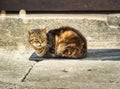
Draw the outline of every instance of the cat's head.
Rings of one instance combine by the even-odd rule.
[[[47,49],[47,30],[45,29],[31,29],[33,30],[28,30],[28,40],[31,45],[36,51],[38,55],[43,56],[45,53],[46,55]]]

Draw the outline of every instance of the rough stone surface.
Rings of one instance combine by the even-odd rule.
[[[28,71],[30,67],[34,64],[34,62],[28,61],[29,57],[29,54],[23,53],[22,53],[19,51],[12,52],[10,51],[0,51],[0,84],[3,83],[14,83],[12,84],[16,83],[20,83],[22,79]]]
[[[86,37],[88,44],[88,48],[105,48],[103,47],[110,48],[119,48],[120,46],[120,27],[118,24],[120,15],[117,15],[117,20],[115,15],[92,15],[93,14],[89,15],[68,15],[61,15],[63,16],[57,15],[29,15],[23,18],[20,17],[15,15],[6,17],[3,21],[1,16],[0,19],[0,45],[3,49],[3,46],[14,46],[13,50],[18,48],[18,46],[24,46],[29,49],[31,48],[27,40],[27,31],[28,29],[41,28],[47,27],[48,30],[58,28],[62,26],[69,26],[73,27],[77,29]],[[117,27],[116,25],[117,23]],[[116,21],[113,21],[114,20]]]
[[[33,68],[29,74],[26,78],[24,82],[19,81],[23,78],[23,77],[28,69],[28,65],[26,65],[25,61],[19,61],[19,64],[15,65],[15,62],[11,61],[14,64],[11,64],[7,62],[1,62],[7,65],[5,67],[5,65],[0,68],[0,88],[3,89],[62,89],[86,89],[119,89],[120,85],[120,62],[118,61],[91,61],[85,60],[87,61],[75,60],[44,60],[46,61],[42,61],[35,64]],[[9,67],[7,66],[10,65]]]
[[[33,69],[29,75],[26,80],[26,83],[29,83],[37,85],[34,87],[40,87],[44,89],[45,88],[49,89],[53,88],[58,89],[58,88],[77,89],[97,89],[114,89],[112,88],[120,89],[117,87],[120,87],[120,71],[119,73],[120,62],[115,62],[103,61],[105,62],[99,61],[83,61],[75,60],[71,61],[67,60],[57,60],[59,61],[54,60],[50,61],[46,60],[48,61],[43,61],[36,64]]]
[[[107,17],[107,21],[109,25],[116,26],[120,26],[120,15],[118,14],[113,14],[115,15],[110,15]]]

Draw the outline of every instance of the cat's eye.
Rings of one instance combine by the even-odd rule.
[[[31,40],[30,43],[33,43]]]
[[[33,41],[31,40],[27,40],[31,43]]]
[[[45,41],[45,39],[41,40],[44,41]]]
[[[31,32],[31,34],[34,34],[34,32]]]

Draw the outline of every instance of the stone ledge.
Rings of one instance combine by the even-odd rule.
[[[3,46],[12,46],[16,47],[15,49],[19,48],[19,46],[24,46],[25,49],[29,49],[31,48],[27,40],[27,31],[28,29],[39,28],[47,27],[49,29],[60,28],[58,27],[65,26],[70,26],[75,28],[79,30],[87,39],[88,44],[88,48],[104,48],[108,47],[113,48],[120,48],[120,27],[118,24],[119,19],[116,19],[117,20],[113,21],[116,16],[117,15],[117,18],[119,18],[120,16],[120,14],[114,14],[109,15],[107,14],[73,14],[75,15],[71,14],[39,14],[37,15],[26,15],[25,17],[21,17],[18,15],[7,15],[6,17],[0,17],[0,45],[1,49]],[[106,43],[102,43],[102,41],[104,42]],[[117,26],[115,25],[116,23],[117,25]],[[2,19],[4,18],[4,20]],[[103,45],[100,45],[101,44]]]

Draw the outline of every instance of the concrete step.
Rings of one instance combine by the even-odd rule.
[[[34,62],[28,61],[29,54],[23,54],[19,53],[19,58],[15,56],[15,54],[10,53],[7,55],[7,53],[3,53],[7,56],[4,55],[0,56],[0,88],[3,89],[47,89],[56,89],[60,88],[67,89],[82,89],[80,88],[89,89],[119,89],[120,85],[120,62],[118,61],[98,61],[90,60],[92,61],[86,60],[56,60],[54,59],[41,61],[39,62]],[[25,79],[24,80],[24,81],[21,80]]]
[[[8,15],[4,17],[1,16],[0,19],[0,47],[4,48],[3,47],[3,46],[7,47],[9,49],[10,46],[14,46],[15,48],[13,49],[17,49],[20,46],[24,46],[27,50],[27,48],[29,49],[31,48],[27,40],[27,31],[28,29],[41,28],[47,27],[48,30],[58,28],[62,26],[69,26],[74,28],[78,30],[86,37],[88,44],[88,48],[120,48],[120,14],[110,14],[112,15],[106,14],[42,14],[32,15],[28,14],[28,15],[21,17],[23,16],[16,15],[12,14],[14,15]]]

